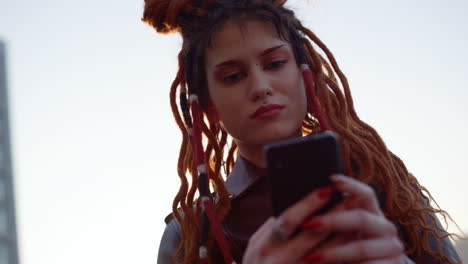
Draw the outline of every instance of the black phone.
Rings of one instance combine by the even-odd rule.
[[[276,216],[280,215],[285,209],[297,202],[306,195],[314,190],[331,184],[330,176],[334,174],[344,174],[344,165],[337,134],[330,131],[326,131],[307,136],[271,143],[265,146],[265,151],[268,168],[268,175],[272,190],[272,202],[274,214]],[[327,204],[314,215],[322,214],[341,201],[342,197],[341,193],[335,192]]]

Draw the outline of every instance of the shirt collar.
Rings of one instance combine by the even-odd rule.
[[[232,199],[244,193],[251,186],[260,179],[267,174],[267,169],[258,167],[239,155],[234,166],[225,183],[227,189],[230,195],[231,200]]]

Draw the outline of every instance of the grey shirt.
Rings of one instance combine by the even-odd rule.
[[[266,174],[266,170],[258,168],[243,158],[239,156],[233,169],[226,181],[225,186],[230,194],[231,204],[231,210],[223,222],[223,230],[230,245],[233,256],[237,263],[241,263],[242,257],[245,251],[249,239],[252,235],[273,213],[270,199],[271,189]],[[175,218],[170,215],[165,219],[167,224],[161,240],[157,263],[160,264],[173,264],[172,258],[179,243],[180,239],[180,227]],[[446,256],[455,261],[459,261],[459,258],[450,240],[447,238],[442,241],[442,250]],[[428,255],[423,255],[423,264],[438,264],[440,263]],[[429,241],[433,250],[438,250],[438,239],[434,236],[429,236]],[[406,258],[406,263],[413,263],[410,256]],[[220,260],[214,263],[224,263],[220,255]],[[432,224],[437,225],[441,225],[437,222]],[[377,194],[379,197],[379,190]]]

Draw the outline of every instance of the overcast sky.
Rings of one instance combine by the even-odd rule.
[[[177,35],[159,36],[148,26],[140,22],[143,6],[143,1],[0,0],[0,38],[7,43],[13,149],[18,217],[19,248],[22,264],[155,263],[160,239],[164,226],[163,218],[171,211],[171,203],[179,184],[176,172],[177,153],[181,138],[172,116],[168,102],[168,91],[176,70],[176,57],[181,41]],[[392,1],[374,0],[351,1],[343,0],[287,1],[303,20],[331,49],[349,80],[359,115],[379,131],[390,149],[404,160],[407,166],[430,191],[441,207],[449,212],[463,230],[468,230],[466,152],[468,148],[468,85],[468,2],[461,0],[396,0]]]

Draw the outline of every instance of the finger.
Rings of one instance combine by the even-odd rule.
[[[348,210],[343,203],[344,202],[340,202],[340,203],[336,205],[328,211],[327,210],[326,214],[332,213],[335,213],[344,211]],[[308,217],[303,223],[309,222],[314,219],[318,217],[318,215],[312,215]]]
[[[321,216],[317,216],[303,223],[301,228],[311,230],[320,230],[320,232],[357,232],[367,237],[374,237],[393,236],[397,235],[397,230],[394,224],[384,217],[380,215],[377,215],[361,209],[352,210],[329,213]]]
[[[274,253],[274,258],[277,263],[289,263],[292,258],[296,258],[296,262],[304,255],[327,238],[327,234],[307,231],[303,231],[286,242],[279,240],[273,236],[272,231],[277,220],[273,217],[270,217],[258,230],[250,239],[248,245],[248,249],[246,255],[250,254],[250,251],[258,251],[262,255],[266,256]],[[287,254],[281,253],[286,252]]]
[[[322,244],[331,235],[328,233],[321,233],[313,232],[306,230],[304,230],[289,240],[284,246],[284,252],[288,252],[287,256],[296,256],[299,258],[309,252],[313,250]]]
[[[315,251],[305,256],[302,260],[309,261],[314,261],[322,263],[348,262],[360,262],[379,259],[383,259],[395,257],[403,254],[403,245],[396,236],[389,238],[384,238],[356,241],[332,248],[327,249],[320,251]]]
[[[345,201],[348,205],[352,205],[352,207],[360,207],[375,213],[382,214],[375,192],[370,186],[352,178],[342,175],[334,175],[330,177],[334,183],[337,189],[342,192],[347,194]]]
[[[335,234],[330,236],[327,239],[317,247],[313,249],[312,252],[322,252],[327,249],[336,247],[340,245],[346,244],[352,238],[353,234]],[[302,258],[301,257],[301,262],[298,262],[301,264],[316,263],[320,262],[321,258],[321,257],[320,253],[318,256],[319,258],[315,258],[317,257],[312,254],[312,256],[308,255]]]
[[[329,235],[326,240],[317,247],[312,250],[315,251],[321,251],[330,248],[336,247],[340,245],[346,244],[355,239],[356,235],[357,234],[351,233],[330,233],[333,235]]]
[[[286,237],[290,237],[301,223],[305,221],[308,216],[317,211],[324,206],[331,196],[335,191],[335,187],[329,186],[314,191],[306,196],[301,200],[284,211],[278,218],[279,224],[283,230]]]
[[[272,227],[273,226],[276,219],[275,217],[269,217],[261,227],[257,230],[258,236],[262,237],[267,233],[269,233]]]
[[[272,217],[270,217],[250,238],[248,243],[251,244],[260,244],[264,243],[265,240],[270,239],[271,239],[271,232],[276,218]]]

